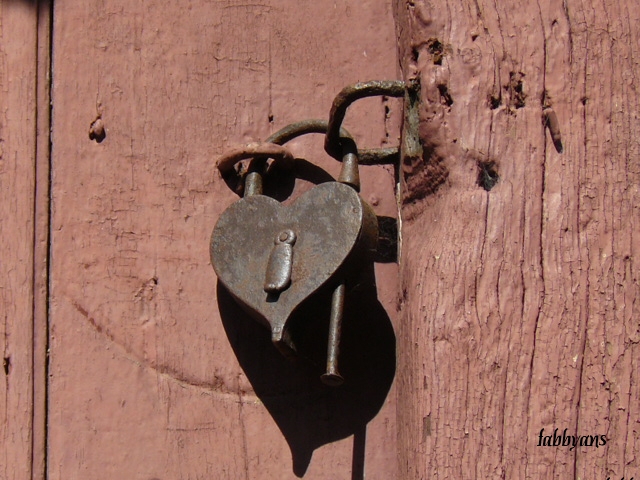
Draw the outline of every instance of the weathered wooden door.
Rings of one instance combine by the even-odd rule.
[[[0,385],[0,479],[88,479],[457,478],[637,478],[640,473],[639,295],[638,266],[639,119],[637,86],[640,19],[636,2],[604,0],[522,2],[399,0],[268,0],[254,3],[229,0],[92,0],[86,1],[0,0],[0,337],[4,378]],[[400,217],[401,255],[399,273],[393,260],[376,264],[376,283],[362,287],[344,334],[349,382],[342,390],[326,390],[303,368],[293,367],[273,350],[265,330],[246,318],[217,284],[208,259],[208,239],[215,220],[236,197],[216,171],[213,159],[229,146],[262,139],[293,120],[327,117],[331,99],[345,84],[372,79],[400,77],[420,83],[405,122],[404,155],[397,173],[390,167],[363,167],[363,194],[381,217]],[[353,107],[346,124],[364,147],[396,144],[401,116],[400,102],[371,98]],[[320,137],[293,141],[293,152],[337,176],[338,165],[324,156]],[[553,445],[558,433],[584,437],[584,446]],[[309,187],[309,181],[298,184],[292,196]],[[327,177],[312,168],[311,180]],[[393,188],[401,182],[397,207]]]
[[[130,0],[60,1],[53,4],[3,0],[2,5],[2,184],[2,250],[5,380],[0,401],[5,419],[0,424],[4,455],[0,478],[83,479],[184,479],[363,478],[394,478],[396,466],[395,397],[389,390],[393,376],[393,354],[385,388],[379,389],[371,405],[322,390],[279,357],[265,336],[227,301],[219,300],[208,252],[209,235],[220,213],[237,198],[216,172],[214,159],[230,146],[260,140],[290,122],[308,118],[327,118],[333,96],[351,82],[398,77],[393,8],[387,0],[326,2],[277,0],[267,2]],[[354,108],[346,123],[364,147],[398,143],[401,102],[373,99]],[[394,171],[381,166],[363,170],[363,192],[381,216],[395,217]],[[396,266],[390,263],[378,265],[378,291],[387,323],[395,312]],[[293,152],[337,175],[338,164],[324,155],[321,136],[292,143]],[[49,86],[51,94],[50,157],[48,141]]]

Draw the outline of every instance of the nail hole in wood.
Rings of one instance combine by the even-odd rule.
[[[91,123],[89,131],[89,139],[94,140],[98,143],[101,143],[106,137],[106,131],[102,120],[99,116]]]
[[[437,87],[440,93],[441,99],[441,100],[445,105],[450,106],[454,103],[453,99],[448,90],[447,86],[443,84],[439,84]]]
[[[478,175],[477,182],[484,190],[489,191],[496,185],[500,177],[497,172],[497,166],[496,161],[490,160],[488,161],[478,161],[477,164],[479,170]]]
[[[433,63],[436,65],[442,65],[442,60],[444,56],[444,46],[438,39],[432,38],[427,42],[428,52],[432,55]]]
[[[526,94],[524,91],[524,80],[525,74],[521,72],[510,72],[510,79],[509,84],[505,88],[508,90],[510,98],[510,107],[514,107],[517,109],[524,107],[526,104],[525,100],[526,98]]]
[[[415,47],[413,47],[411,53],[411,58],[413,63],[417,63],[419,58],[419,50]]]
[[[502,103],[502,101],[501,96],[491,95],[491,93],[488,97],[488,101],[490,109],[493,110],[499,108]]]

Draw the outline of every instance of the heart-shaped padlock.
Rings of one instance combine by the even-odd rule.
[[[273,198],[261,194],[261,172],[265,163],[264,158],[254,159],[246,180],[244,197],[230,206],[220,217],[213,231],[210,246],[211,261],[219,280],[246,311],[270,329],[273,343],[287,356],[296,351],[287,333],[287,322],[301,305],[320,290],[333,289],[332,308],[328,357],[332,357],[331,342],[335,344],[335,358],[339,339],[341,318],[345,291],[367,263],[371,261],[377,245],[377,219],[372,209],[358,195],[357,149],[351,141],[346,143],[340,182],[329,182],[318,185],[302,195],[293,204],[285,206]],[[246,156],[233,152],[233,160],[261,154],[292,160],[287,150],[273,144],[252,145],[245,149]],[[343,379],[328,360],[328,371],[323,378],[326,384],[341,384]],[[223,162],[230,163],[228,155]]]

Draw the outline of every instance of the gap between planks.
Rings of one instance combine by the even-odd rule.
[[[51,122],[52,30],[53,8],[52,0],[38,0],[36,7],[37,37],[36,76],[36,121],[34,219],[33,310],[33,334],[32,385],[33,389],[32,430],[32,463],[31,474],[32,480],[43,480],[47,479],[47,447],[48,381],[50,251],[51,203]]]

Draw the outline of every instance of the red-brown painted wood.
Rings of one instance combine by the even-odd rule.
[[[32,364],[33,360],[34,240],[34,208],[36,119],[37,9],[29,2],[18,2],[2,1],[0,5],[0,252],[0,346],[3,367],[0,374],[0,479],[27,480],[32,478],[32,447],[33,385]]]
[[[639,304],[639,169],[637,73],[640,17],[635,2],[585,1],[498,2],[455,0],[436,5],[425,0],[395,2],[400,40],[401,63],[405,76],[421,79],[421,98],[419,132],[425,153],[406,158],[403,165],[402,248],[402,310],[399,333],[398,406],[400,478],[636,478],[640,475]],[[570,435],[605,435],[606,447],[537,447],[541,429],[551,436],[555,428]],[[549,106],[556,112],[565,153],[559,154],[543,121]],[[499,175],[499,182],[488,191],[478,184],[481,170]]]
[[[54,11],[52,228],[48,478],[152,479],[183,478],[247,479],[304,478],[394,478],[396,470],[395,396],[392,389],[381,412],[354,439],[346,418],[275,353],[260,331],[242,327],[242,317],[227,300],[218,302],[215,277],[208,260],[208,238],[219,214],[236,198],[214,169],[214,159],[230,146],[263,139],[282,126],[301,119],[327,117],[333,96],[349,82],[396,77],[396,46],[391,5],[384,1],[308,2],[281,0],[253,3],[236,2],[92,0],[88,2],[56,2]],[[401,104],[374,98],[355,107],[346,124],[366,147],[397,143]],[[388,167],[363,168],[363,196],[373,202],[378,215],[395,216],[394,175]],[[397,292],[395,264],[378,264],[378,297],[393,319]],[[291,144],[295,154],[319,163],[336,176],[340,165],[325,157],[320,137]],[[107,135],[101,143],[89,138],[89,128],[99,119]],[[249,359],[243,371],[231,344]],[[370,408],[366,401],[350,406],[355,415]],[[227,337],[219,309],[227,311],[227,329],[237,329]]]

